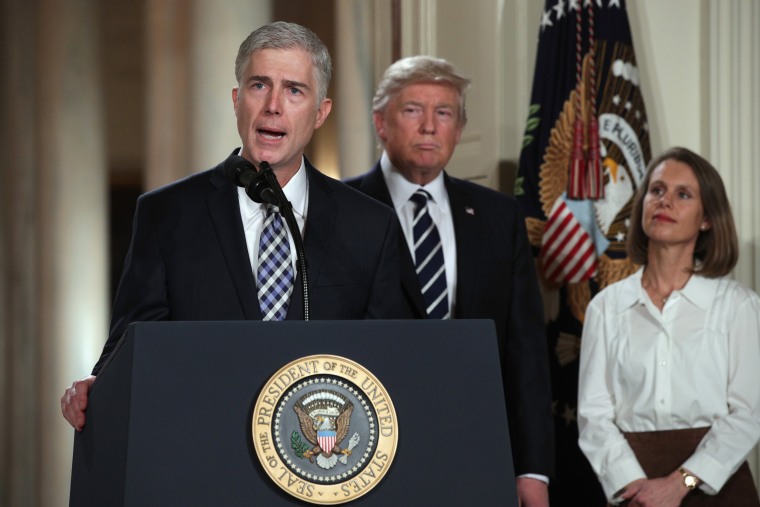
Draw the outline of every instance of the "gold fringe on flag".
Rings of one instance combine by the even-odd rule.
[[[574,129],[573,130],[573,147],[569,164],[567,195],[568,199],[602,199],[604,195],[603,166],[601,162],[599,133],[596,104],[596,74],[594,22],[594,12],[593,3],[589,2],[588,6],[589,28],[589,87],[582,86],[582,63],[584,59],[582,48],[582,9],[576,9],[576,77],[578,94],[576,96]],[[583,103],[586,93],[590,102],[589,118],[587,124],[584,122]]]
[[[596,56],[594,22],[594,12],[593,3],[589,2],[588,6],[589,24],[589,52],[590,84],[588,92],[590,97],[591,111],[588,128],[588,141],[589,145],[588,158],[588,168],[586,174],[586,198],[595,200],[604,198],[603,168],[601,163],[599,146],[600,146],[597,114],[596,99],[597,92],[596,87]]]

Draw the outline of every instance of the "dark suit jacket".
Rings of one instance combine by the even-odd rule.
[[[551,391],[543,309],[534,262],[527,238],[524,219],[514,199],[485,187],[444,174],[445,185],[450,201],[457,246],[457,289],[454,319],[492,319],[495,323],[499,342],[515,470],[517,474],[534,473],[552,476],[554,472],[554,431],[551,410]],[[405,295],[417,318],[426,318],[412,257],[404,237],[400,234],[402,283]],[[394,206],[379,163],[369,173],[345,182],[387,205]]]
[[[254,273],[249,259],[238,202],[237,188],[230,177],[231,164],[228,160],[211,169],[145,194],[138,199],[132,239],[114,304],[109,338],[92,373],[96,374],[130,322],[166,320],[261,320]],[[409,316],[399,285],[399,224],[393,211],[343,184],[322,174],[306,160],[306,169],[309,185],[307,218],[304,233],[304,247],[308,271],[310,319],[404,318]],[[302,285],[298,277],[288,310],[287,319],[303,319]]]

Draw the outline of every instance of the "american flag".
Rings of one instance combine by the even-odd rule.
[[[584,505],[604,505],[605,499],[595,475],[577,444],[578,434],[576,420],[578,353],[585,309],[590,298],[604,285],[613,281],[631,267],[626,258],[625,243],[633,193],[651,156],[646,112],[639,86],[639,75],[624,0],[546,0],[538,27],[538,48],[531,96],[514,194],[523,210],[530,239],[536,255],[544,288],[548,346],[553,352],[550,362],[554,403],[556,443],[556,473],[549,486],[553,507]],[[585,161],[598,160],[602,175],[593,181],[603,187],[580,195],[574,190],[568,195],[571,168],[577,168],[578,155]],[[575,137],[577,120],[582,120],[581,138]],[[585,162],[579,165],[587,170],[592,165]]]

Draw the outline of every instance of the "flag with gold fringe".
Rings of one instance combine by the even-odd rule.
[[[531,99],[514,193],[525,212],[529,237],[535,252],[544,299],[551,363],[557,445],[556,476],[550,485],[552,506],[603,505],[605,500],[594,474],[577,445],[576,403],[580,339],[585,308],[593,295],[605,286],[631,273],[636,268],[626,259],[625,242],[633,195],[651,157],[646,113],[640,89],[639,75],[624,0],[546,0],[539,27],[538,47]]]

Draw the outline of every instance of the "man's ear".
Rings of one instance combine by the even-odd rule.
[[[238,98],[239,89],[237,86],[232,88],[232,96],[233,108],[237,116],[237,112]]]
[[[317,110],[315,125],[315,130],[321,127],[330,113],[332,104],[332,100],[326,97],[322,102]]]
[[[461,139],[462,134],[463,130],[463,126],[460,124],[458,124],[456,128],[456,144],[458,145]]]
[[[381,141],[386,142],[385,123],[384,116],[379,112],[373,112],[373,121],[377,135]]]

